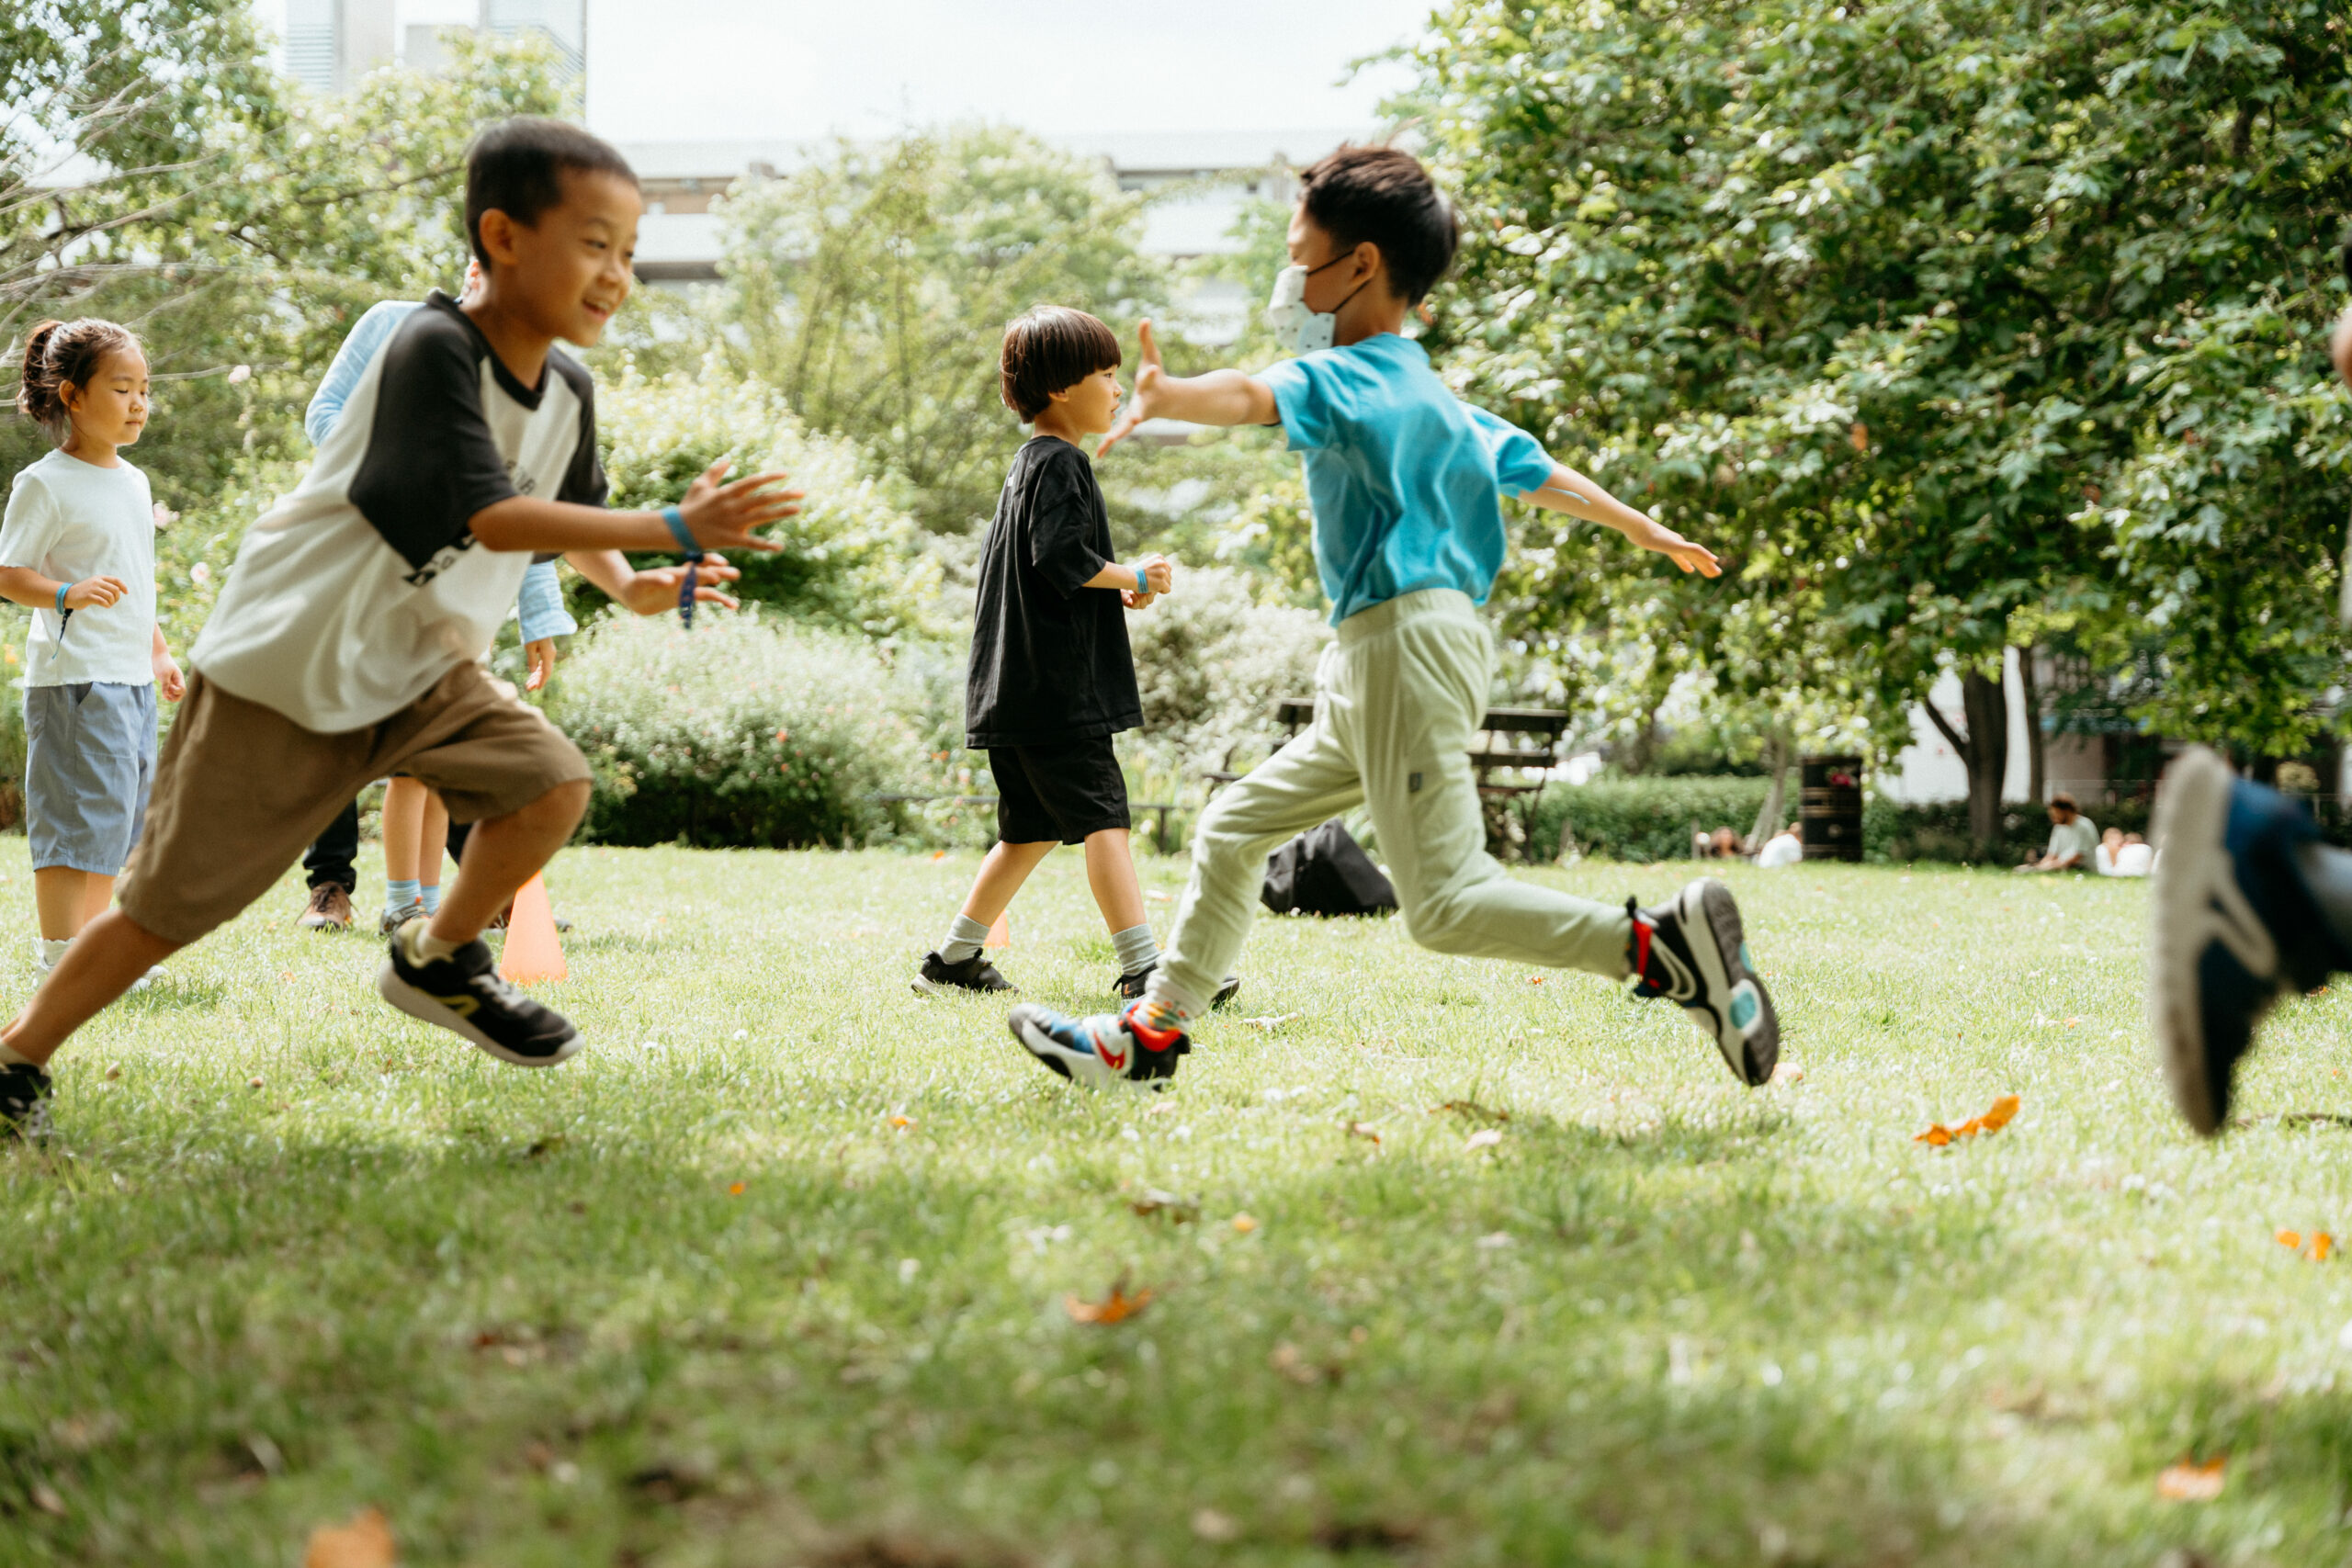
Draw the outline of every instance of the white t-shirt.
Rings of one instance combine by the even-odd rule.
[[[1758,854],[1757,863],[1762,868],[1780,868],[1803,863],[1804,857],[1802,841],[1795,833],[1784,830],[1771,839]]]
[[[17,474],[0,531],[0,566],[28,568],[69,584],[99,575],[118,578],[129,591],[114,605],[76,609],[63,622],[52,607],[34,608],[28,643],[25,682],[28,687],[93,682],[145,685],[153,683],[153,639],[155,622],[154,517],[151,488],[144,472],[126,461],[104,468],[54,450]]]
[[[454,666],[484,654],[512,607],[532,554],[482,549],[469,530],[474,514],[516,494],[601,506],[607,492],[594,439],[593,382],[579,363],[551,350],[537,388],[518,384],[453,301],[437,291],[403,321],[363,373],[300,485],[247,529],[227,584],[189,659],[209,682],[319,733],[345,733],[381,722],[417,700]]]

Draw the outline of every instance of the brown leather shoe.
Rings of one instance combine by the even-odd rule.
[[[327,883],[313,888],[308,905],[297,923],[300,929],[318,931],[344,931],[351,926],[354,915],[350,892],[338,884]]]

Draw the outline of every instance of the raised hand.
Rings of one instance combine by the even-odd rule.
[[[778,543],[753,536],[752,531],[798,513],[805,491],[775,488],[789,479],[783,471],[765,472],[729,482],[724,478],[732,467],[730,459],[719,458],[694,481],[680,505],[681,515],[696,542],[707,547],[742,548],[772,552],[783,548]]]
[[[660,614],[677,606],[679,590],[685,569],[682,566],[638,570],[621,594],[621,601],[633,612],[643,615]],[[715,582],[740,579],[740,570],[718,556],[707,556],[696,567],[695,602],[717,604],[729,609],[740,608],[739,601],[716,586]]]
[[[68,588],[64,602],[66,608],[72,610],[111,606],[127,594],[128,589],[124,581],[110,576],[97,576],[74,583]]]
[[[1096,457],[1101,457],[1145,421],[1156,416],[1158,400],[1167,377],[1157,345],[1151,323],[1148,319],[1140,323],[1139,360],[1133,392],[1114,425],[1098,446]]]
[[[1149,598],[1172,592],[1173,563],[1164,555],[1155,553],[1145,558],[1139,564],[1145,571]]]

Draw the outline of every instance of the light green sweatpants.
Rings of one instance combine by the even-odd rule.
[[[1485,850],[1485,829],[1468,749],[1484,716],[1493,654],[1490,638],[1465,593],[1428,589],[1351,615],[1321,659],[1315,721],[1277,754],[1214,796],[1195,829],[1193,872],[1149,995],[1197,1016],[1233,967],[1257,908],[1269,854],[1286,839],[1365,803],[1411,937],[1434,951],[1625,976],[1631,930],[1625,910],[1514,881]]]

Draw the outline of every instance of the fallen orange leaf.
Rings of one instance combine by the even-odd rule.
[[[1923,1133],[1915,1135],[1915,1141],[1939,1146],[1948,1145],[1956,1139],[1996,1132],[2007,1125],[2017,1114],[2021,1103],[2020,1097],[2014,1095],[1998,1097],[1985,1113],[1951,1127],[1938,1122]]]
[[[728,1190],[730,1196],[741,1196],[746,1190],[746,1183],[740,1181],[729,1184]]]
[[[1245,1213],[1237,1214],[1230,1223],[1232,1229],[1239,1233],[1248,1234],[1258,1228],[1260,1223]]]
[[[904,1115],[894,1115],[889,1120],[889,1124],[895,1127],[901,1128],[911,1127],[914,1123],[912,1119]]]
[[[395,1543],[386,1517],[380,1509],[370,1507],[356,1513],[345,1526],[322,1526],[310,1536],[303,1560],[303,1568],[393,1568],[397,1559]]]
[[[1540,975],[1532,975],[1528,977],[1528,984],[1540,986],[1545,983],[1546,976]]]
[[[2333,1238],[2329,1233],[2320,1232],[2314,1234],[2312,1239],[2310,1257],[2313,1262],[2324,1261],[2333,1248]]]
[[[2301,1245],[2301,1237],[2299,1232],[2280,1227],[2274,1235],[2274,1239],[2278,1245],[2291,1248],[2299,1248]]]
[[[2211,1501],[2218,1497],[2223,1489],[2225,1458],[2216,1457],[2202,1466],[2187,1458],[2162,1472],[2156,1481],[2159,1497],[2179,1501]]]
[[[1114,1286],[1104,1300],[1098,1303],[1084,1302],[1074,1294],[1066,1295],[1065,1307],[1071,1320],[1082,1324],[1113,1325],[1141,1314],[1151,1300],[1153,1292],[1147,1288],[1131,1296],[1125,1294],[1124,1284]]]

